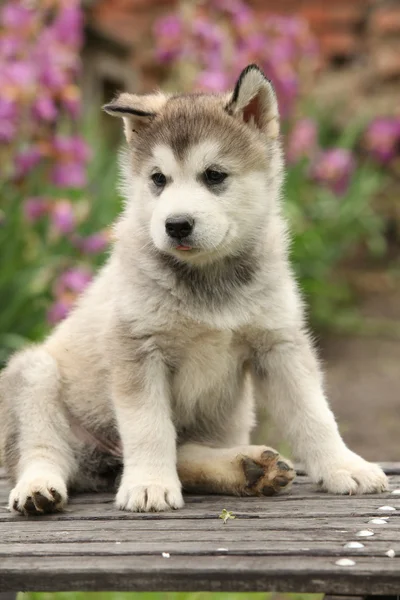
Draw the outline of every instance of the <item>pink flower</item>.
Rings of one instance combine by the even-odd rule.
[[[35,222],[38,220],[48,212],[49,204],[48,200],[42,197],[31,197],[26,200],[23,207],[24,213],[26,219],[31,222]]]
[[[24,176],[30,172],[33,168],[39,164],[42,158],[42,154],[38,147],[33,146],[22,151],[17,155],[15,159],[16,165],[16,176],[20,177]]]
[[[198,77],[196,82],[197,86],[204,90],[208,90],[214,92],[223,91],[227,89],[228,85],[228,79],[225,73],[218,71],[203,71]]]
[[[98,232],[84,238],[80,238],[77,242],[77,246],[81,249],[81,251],[87,254],[96,254],[105,250],[109,243],[107,232]]]
[[[23,88],[33,88],[36,82],[37,69],[35,64],[33,62],[20,60],[18,61],[14,61],[3,67],[3,76],[12,84],[18,87],[18,89]]]
[[[83,26],[82,13],[77,2],[75,4],[70,0],[70,2],[61,8],[52,26],[52,28],[59,42],[73,48],[78,48],[82,42],[82,24]]]
[[[73,162],[66,162],[54,166],[51,173],[51,179],[54,185],[61,188],[83,188],[86,184],[86,170],[83,164]]]
[[[0,21],[5,29],[21,29],[26,27],[30,25],[34,16],[34,12],[21,4],[23,3],[16,1],[12,2],[8,2],[1,11],[0,16]]]
[[[312,178],[317,181],[330,188],[336,195],[343,195],[347,191],[355,166],[354,158],[350,151],[340,148],[334,148],[321,152],[312,166],[311,171]]]
[[[64,272],[56,282],[54,291],[56,296],[60,297],[68,293],[79,294],[85,289],[92,279],[92,274],[86,267],[74,267]]]
[[[7,99],[2,99],[0,96],[0,142],[8,142],[12,140],[16,132],[16,128],[17,108],[15,103]]]
[[[55,104],[51,97],[45,95],[41,95],[35,102],[33,106],[33,112],[34,116],[42,120],[51,122],[55,120],[57,116],[58,112]]]
[[[317,125],[311,118],[305,118],[297,121],[294,126],[289,135],[287,150],[287,158],[290,163],[295,163],[304,158],[310,159],[314,156],[317,149]]]
[[[400,118],[386,117],[379,117],[374,120],[366,130],[364,138],[365,146],[376,160],[384,164],[390,162],[394,157],[400,153]]]
[[[154,31],[156,36],[172,38],[176,38],[181,36],[182,32],[182,20],[179,16],[175,15],[168,15],[168,16],[161,18],[157,20],[154,27]]]
[[[79,136],[69,136],[57,135],[54,139],[53,144],[55,151],[60,154],[63,159],[86,162],[91,157],[91,151],[87,143]]]
[[[72,302],[69,302],[65,300],[57,300],[51,307],[48,312],[47,317],[50,324],[55,325],[61,321],[67,316],[70,311],[72,306]]]
[[[39,81],[44,88],[51,90],[57,91],[62,89],[68,82],[68,78],[67,73],[58,67],[57,64],[52,63],[49,59],[47,59],[40,63],[40,70]]]
[[[15,34],[10,33],[6,35],[3,35],[0,39],[0,55],[5,59],[14,59],[21,47],[22,43],[21,39]]]
[[[63,200],[58,202],[53,206],[51,215],[51,219],[53,224],[57,231],[63,234],[67,234],[74,230],[75,224],[75,219],[71,204],[68,200]]]

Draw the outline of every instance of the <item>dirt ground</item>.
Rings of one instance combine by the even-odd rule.
[[[337,418],[342,435],[349,446],[364,457],[374,461],[400,461],[400,336],[387,334],[388,326],[385,335],[372,335],[349,336],[329,335],[320,340],[322,361],[325,373],[326,387],[331,406]],[[366,317],[378,318],[387,323],[395,322],[400,325],[400,289],[389,292],[367,294],[360,308],[362,314]],[[255,434],[257,443],[266,443],[287,454],[285,443],[282,444],[282,437],[267,425],[259,428]]]
[[[400,460],[400,336],[396,334],[392,338],[380,336],[345,337],[331,336],[323,340],[322,353],[325,364],[327,390],[344,438],[352,448],[370,460]],[[390,291],[370,293],[364,297],[361,308],[362,314],[368,318],[378,318],[387,323],[400,323],[400,287]]]

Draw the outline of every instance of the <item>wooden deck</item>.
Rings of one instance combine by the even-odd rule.
[[[11,515],[5,508],[9,487],[4,474],[0,469],[0,591],[128,590],[137,591],[251,591],[324,592],[328,594],[400,594],[400,495],[389,493],[378,496],[340,497],[318,493],[305,476],[300,475],[289,494],[270,498],[247,498],[187,496],[184,510],[160,515],[123,513],[114,508],[112,495],[83,495],[73,498],[65,513],[46,517],[23,517]],[[400,489],[400,463],[384,465],[391,478],[391,490]],[[224,508],[237,516],[224,524],[219,516]],[[356,563],[352,566],[340,566],[335,563],[339,558],[350,558]],[[359,549],[349,549],[344,545],[356,541],[365,545]],[[356,533],[368,529],[374,532],[371,537],[358,537]],[[370,523],[371,518],[389,517],[386,523]],[[378,509],[386,505],[394,507],[396,511],[386,512]],[[393,549],[397,555],[392,559],[385,554]]]

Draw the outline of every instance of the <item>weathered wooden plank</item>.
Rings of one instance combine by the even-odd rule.
[[[172,541],[168,538],[163,540],[113,542],[99,542],[95,541],[74,543],[68,540],[64,540],[60,543],[40,543],[22,542],[0,543],[0,558],[6,556],[22,557],[57,556],[121,556],[125,555],[134,556],[148,555],[159,556],[165,551],[173,556],[208,556],[212,555],[220,556],[225,554],[231,556],[294,556],[357,557],[361,556],[384,557],[389,547],[400,555],[400,540],[391,543],[375,540],[367,544],[361,549],[348,549],[342,542],[329,540],[323,542],[311,540],[305,541],[285,541],[277,540],[269,541],[261,540],[248,542],[244,541],[231,540],[225,547],[211,541]]]
[[[264,543],[287,542],[297,541],[307,543],[311,541],[319,541],[327,543],[339,542],[344,543],[360,539],[355,535],[360,528],[356,527],[345,529],[320,528],[299,530],[276,530],[239,529],[228,526],[213,530],[180,529],[158,530],[139,530],[127,526],[126,522],[94,522],[79,528],[74,527],[74,523],[64,522],[61,527],[57,527],[55,522],[51,528],[44,528],[40,520],[35,523],[27,522],[16,528],[12,523],[5,523],[1,528],[3,539],[10,543],[53,543],[58,544],[68,542],[80,543],[99,542],[146,542],[150,540],[154,543],[177,542],[214,542],[219,547],[224,547],[232,541],[250,542],[259,541]],[[376,529],[373,537],[368,539],[369,544],[372,540],[388,542],[390,548],[392,543],[399,540],[399,531],[382,526],[380,530]]]
[[[107,511],[101,510],[95,505],[83,508],[79,506],[71,510],[48,517],[39,517],[43,523],[58,521],[94,521],[102,519],[129,521],[152,521],[156,523],[161,521],[184,522],[189,520],[210,521],[218,518],[224,505],[205,512],[199,511],[174,513],[168,513],[159,518],[146,514],[136,514],[121,512],[116,509]],[[296,513],[288,507],[280,511],[274,511],[268,512],[254,508],[254,512],[242,512],[232,505],[225,505],[238,519],[249,521],[269,521],[276,520],[287,521],[290,515],[291,523],[295,517],[300,524],[310,519],[325,519],[342,521],[343,519],[352,520],[356,519],[358,523],[368,524],[372,518],[384,516],[376,509],[360,509],[354,508],[346,510],[346,506],[340,509],[330,511],[326,508],[312,510],[305,508],[303,513]],[[15,522],[23,517],[5,510],[0,513],[0,523],[9,522]],[[384,515],[390,517],[392,523],[400,520],[400,508],[397,515],[393,513]]]
[[[224,525],[218,517],[218,513],[211,518],[197,519],[141,519],[133,518],[130,513],[122,513],[122,518],[105,515],[92,519],[70,519],[64,514],[41,517],[24,517],[12,515],[10,520],[4,522],[4,526],[8,525],[13,529],[24,529],[28,523],[39,523],[42,532],[46,526],[53,528],[56,522],[60,522],[63,529],[67,528],[67,524],[71,524],[71,529],[76,530],[96,529],[96,523],[100,521],[101,525],[105,522],[114,527],[114,523],[123,523],[125,528],[130,526],[134,531],[158,532],[163,531],[183,531],[190,530],[198,532],[203,531],[219,531],[223,529],[244,530],[254,530],[259,532],[275,530],[281,532],[295,529],[299,531],[324,530],[335,530],[339,531],[351,528],[364,528],[368,523],[368,528],[380,531],[384,528],[389,528],[400,532],[400,519],[390,515],[387,525],[376,525],[356,516],[337,519],[329,517],[305,517],[301,519],[296,519],[289,517],[285,519],[270,517],[255,520],[249,519],[244,515],[240,516]]]
[[[237,591],[322,592],[336,594],[364,594],[394,594],[400,589],[400,559],[377,558],[372,561],[361,556],[352,567],[340,567],[335,564],[335,559],[312,557],[235,557],[231,556],[193,557],[176,557],[166,558],[150,556],[146,557],[127,556],[99,557],[86,556],[79,557],[42,557],[16,560],[8,557],[2,559],[0,579],[0,589],[6,591],[10,589],[50,591],[77,590],[186,591],[200,590],[211,591]]]

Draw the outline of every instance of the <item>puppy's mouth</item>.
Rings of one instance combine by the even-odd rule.
[[[175,246],[175,249],[181,251],[189,251],[193,250],[193,246],[184,244],[179,244]]]

